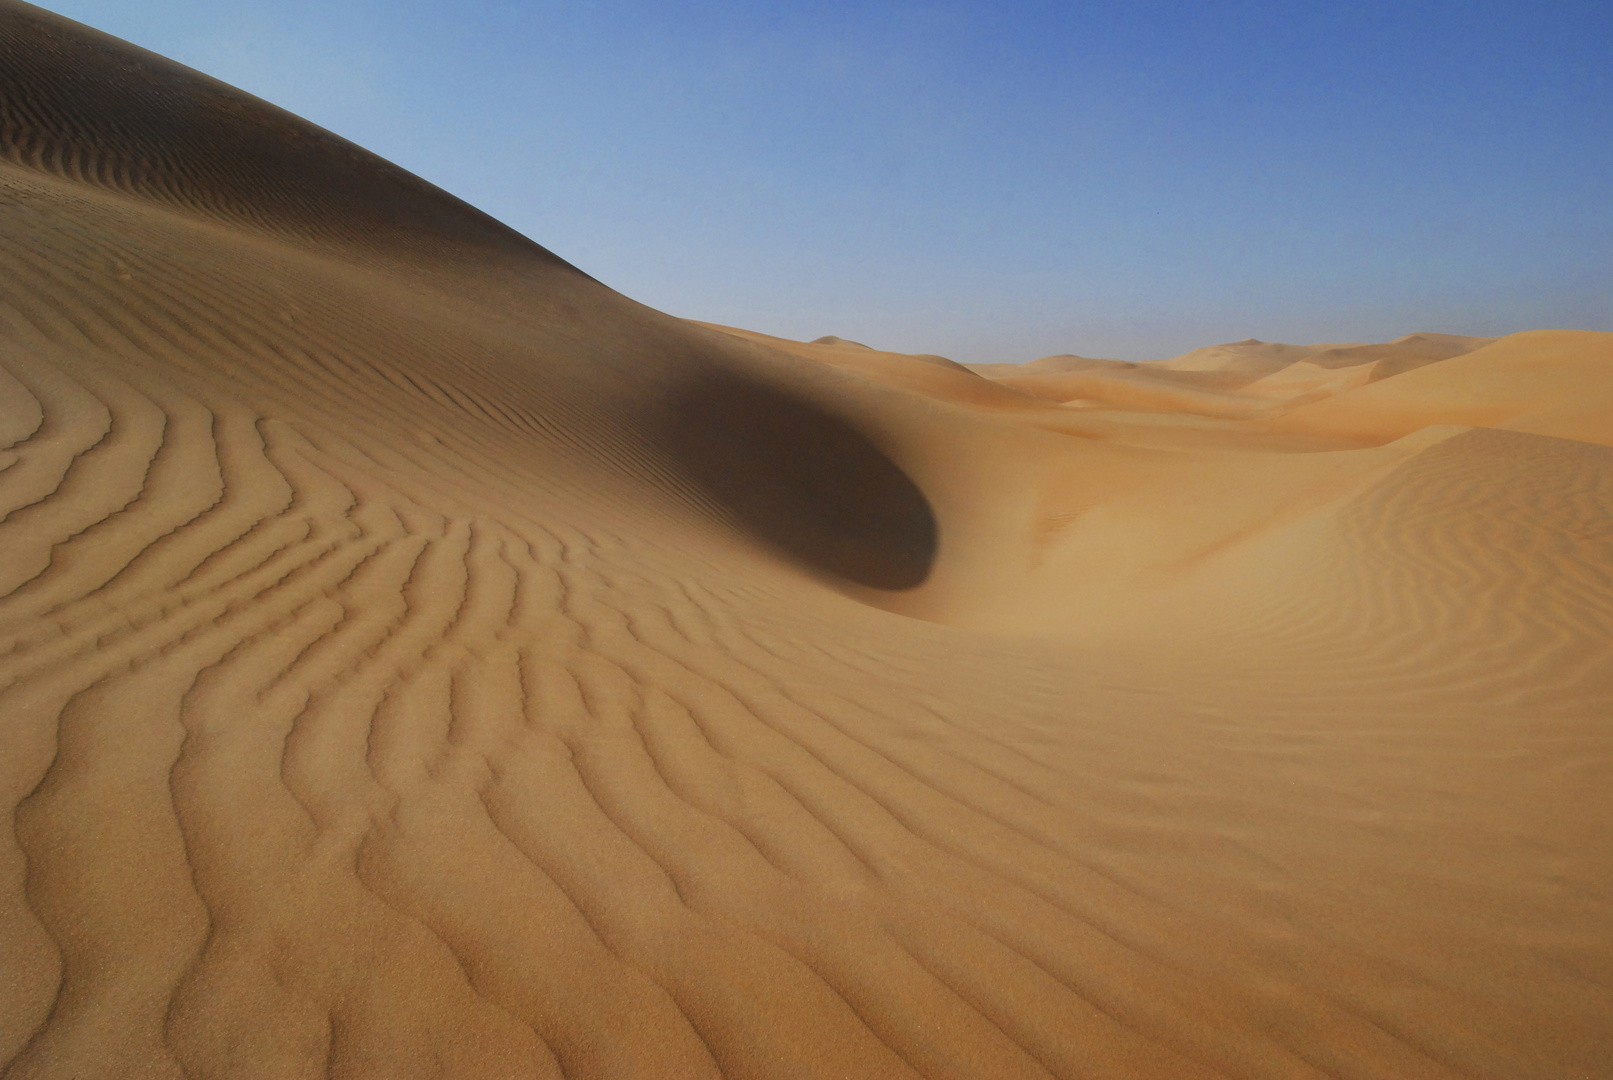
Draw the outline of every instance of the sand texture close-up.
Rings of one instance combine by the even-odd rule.
[[[1613,334],[1541,330],[1494,339],[1425,332],[1383,344],[1226,344],[1147,364],[1058,355],[1026,365],[967,365],[824,338],[812,344],[683,320],[638,305],[453,197],[318,128],[219,82],[16,0],[0,0],[0,800],[0,1072],[7,1080],[172,1077],[1572,1078],[1613,1075]]]

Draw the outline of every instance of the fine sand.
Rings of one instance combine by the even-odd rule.
[[[1070,357],[973,367],[826,338],[807,344],[684,321],[639,306],[421,180],[245,94],[14,0],[0,4],[0,806],[0,1074],[21,1078],[803,1077],[1562,1078],[1613,1074],[1613,334],[1543,331],[1490,340],[1423,333],[1385,344],[1223,344],[1150,365]]]

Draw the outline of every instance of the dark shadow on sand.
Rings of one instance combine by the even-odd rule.
[[[913,589],[927,580],[938,550],[938,527],[932,509],[919,487],[857,428],[821,406],[761,380],[729,371],[707,370],[675,389],[656,425],[664,446],[703,491],[757,538],[804,565],[865,586],[887,590]]]

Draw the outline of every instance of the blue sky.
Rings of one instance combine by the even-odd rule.
[[[50,0],[45,6],[225,79],[357,142],[477,205],[629,296],[671,313],[806,339],[830,333],[901,351],[941,353],[963,361],[1023,360],[1061,351],[1141,360],[1250,336],[1281,341],[1386,340],[1417,329],[1491,335],[1545,326],[1613,330],[1613,3],[1606,1],[1331,3],[733,3],[356,0]]]

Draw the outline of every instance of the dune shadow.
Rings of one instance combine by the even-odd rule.
[[[656,425],[661,443],[699,488],[756,538],[802,564],[858,584],[886,590],[907,590],[922,584],[928,578],[938,550],[938,525],[925,495],[908,476],[853,425],[819,405],[758,379],[722,370],[703,372],[676,387]]]

